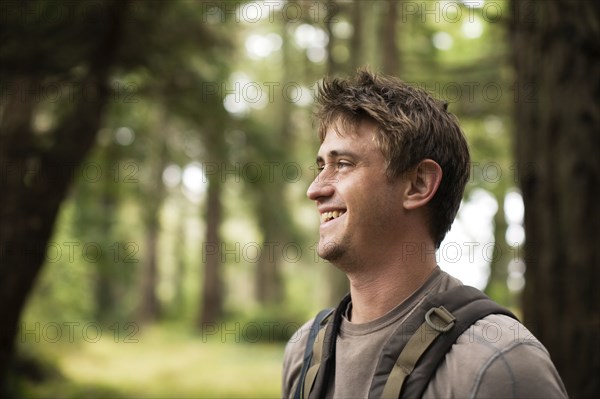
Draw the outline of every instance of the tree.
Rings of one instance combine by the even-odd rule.
[[[598,43],[600,39],[600,3],[587,1],[526,1],[513,1],[513,18],[510,26],[514,66],[516,70],[515,113],[516,150],[520,183],[525,204],[526,258],[526,284],[523,296],[524,321],[548,349],[572,398],[599,397],[600,390],[600,341],[597,336],[600,329],[600,290],[600,256],[598,252],[598,233],[600,229],[600,208],[597,203],[600,192],[600,159],[597,154],[600,144],[600,68]]]
[[[223,188],[223,182],[219,175],[212,175],[208,177],[208,187],[206,211],[206,232],[205,241],[202,250],[206,252],[203,256],[205,269],[202,280],[202,294],[200,311],[198,317],[199,328],[202,329],[208,324],[218,321],[223,315],[223,311],[224,293],[223,292],[221,252],[223,242],[219,229],[223,216],[222,194]],[[218,157],[210,161],[216,164],[222,164],[224,158]]]
[[[394,75],[398,75],[400,72],[400,60],[399,49],[397,43],[397,33],[398,11],[400,0],[384,2],[381,5],[381,17],[382,23],[380,26],[380,39],[382,44],[381,53],[382,57],[381,61],[382,71],[387,74]]]
[[[161,111],[165,108],[159,106],[160,110],[156,112],[156,127],[153,128],[148,141],[148,157],[152,159],[148,163],[151,176],[145,188],[146,204],[143,213],[143,217],[146,230],[144,264],[141,273],[141,300],[138,310],[138,319],[143,322],[153,322],[161,317],[161,308],[157,294],[159,277],[158,259],[159,255],[159,240],[161,228],[160,211],[166,196],[166,189],[162,180],[162,174],[167,165],[167,129],[166,116]]]
[[[351,20],[353,32],[350,42],[349,48],[350,52],[350,63],[351,72],[354,71],[363,65],[363,47],[364,43],[363,32],[363,19],[364,17],[363,12],[365,12],[363,5],[360,1],[357,1],[352,4]]]
[[[38,19],[35,24],[25,17],[5,20],[0,36],[3,46],[0,55],[1,74],[4,82],[11,90],[2,107],[2,119],[0,123],[0,160],[5,171],[0,192],[0,211],[2,223],[0,229],[0,318],[3,322],[0,328],[0,380],[3,378],[12,357],[18,320],[27,296],[44,261],[46,243],[51,235],[59,207],[66,194],[74,171],[92,146],[101,123],[104,110],[111,94],[108,77],[115,61],[128,11],[128,2],[107,2],[85,10],[85,3],[65,3],[65,10],[78,17],[71,20],[67,17],[59,22],[41,17],[45,8],[53,5],[37,1]],[[40,98],[51,84],[62,89],[85,88],[86,98],[76,91],[70,99],[62,99],[60,109],[55,110],[55,125],[41,135],[32,128],[32,118],[39,112]],[[18,12],[25,13],[30,4],[22,4]],[[61,24],[70,25],[69,29],[61,29]],[[21,43],[29,43],[24,48]]]
[[[10,18],[3,15],[0,33],[0,75],[2,79],[2,102],[0,106],[0,166],[2,170],[0,197],[0,297],[2,304],[0,311],[0,386],[5,387],[4,378],[13,356],[15,334],[22,309],[44,261],[46,249],[61,203],[66,197],[75,171],[93,146],[110,101],[126,101],[130,93],[124,91],[117,78],[143,66],[144,73],[160,72],[161,60],[171,60],[175,65],[188,58],[190,52],[200,55],[204,49],[221,45],[222,41],[211,36],[199,21],[204,8],[196,8],[194,13],[188,11],[189,5],[183,2],[137,2],[133,7],[129,1],[106,0],[90,2],[57,2],[33,1],[14,3],[9,6]],[[43,117],[50,123],[38,124],[39,117]]]

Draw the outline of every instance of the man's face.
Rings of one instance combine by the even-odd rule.
[[[366,267],[365,263],[377,262],[377,254],[385,253],[386,245],[392,245],[401,233],[404,210],[402,206],[402,193],[407,184],[400,178],[391,181],[387,178],[385,158],[375,142],[376,126],[371,122],[363,122],[357,126],[355,132],[342,130],[342,125],[338,125],[342,135],[338,135],[333,128],[329,128],[318,152],[317,163],[321,171],[310,186],[307,192],[308,198],[315,201],[320,215],[320,238],[318,248],[318,255],[344,269],[354,269],[358,267]]]

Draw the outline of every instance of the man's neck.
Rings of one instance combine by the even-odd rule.
[[[425,283],[437,265],[434,261],[399,265],[377,265],[376,271],[370,270],[347,274],[350,281],[350,291],[352,299],[352,323],[365,323],[381,317],[401,303]]]

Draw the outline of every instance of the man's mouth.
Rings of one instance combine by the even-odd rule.
[[[333,211],[325,212],[321,213],[321,223],[324,223],[337,218],[344,214],[347,210],[337,210]]]

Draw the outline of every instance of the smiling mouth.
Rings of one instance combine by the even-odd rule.
[[[326,212],[321,213],[321,223],[324,223],[330,221],[339,217],[343,215],[347,211],[343,210],[337,211],[338,210],[334,211]]]

